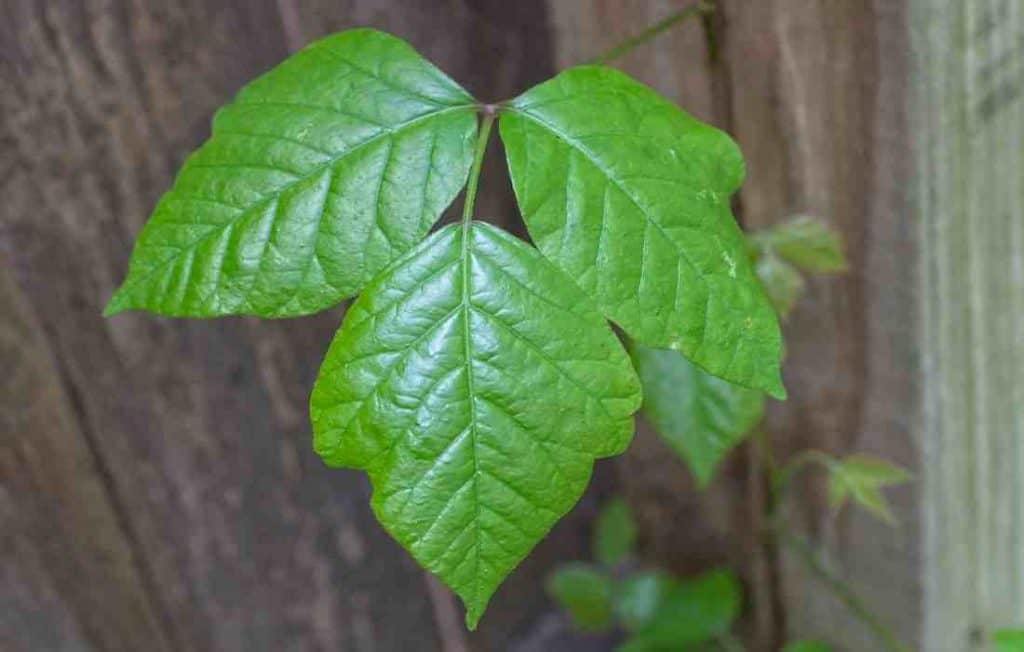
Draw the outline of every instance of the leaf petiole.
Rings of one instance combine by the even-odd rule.
[[[482,110],[483,117],[479,130],[473,159],[467,184],[462,217],[463,228],[468,229],[469,224],[472,220],[481,169],[489,138],[497,113],[497,107],[493,105],[483,105]]]
[[[592,65],[602,65],[621,57],[627,54],[637,47],[642,45],[655,38],[664,32],[692,17],[697,17],[709,14],[714,11],[714,5],[710,2],[701,1],[691,5],[669,16],[639,33],[626,39],[610,49],[586,62]]]

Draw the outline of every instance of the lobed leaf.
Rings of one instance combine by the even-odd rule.
[[[313,43],[245,87],[234,100],[215,115],[210,139],[188,158],[170,191],[162,197],[135,245],[127,279],[108,304],[106,315],[139,308],[172,316],[210,317],[237,313],[279,317],[313,313],[356,293],[391,261],[420,241],[466,182],[477,124],[474,98],[402,41],[378,31],[363,29],[339,33]]]
[[[710,373],[740,385],[762,389],[781,399],[785,393],[780,376],[781,339],[777,317],[753,273],[742,234],[731,213],[729,198],[743,180],[744,166],[740,152],[729,136],[692,118],[648,88],[615,70],[585,65],[570,69],[531,89],[505,106],[499,123],[514,189],[532,239],[543,252],[594,298],[605,315],[619,324],[632,338],[648,346],[676,349]]]
[[[473,628],[498,584],[577,501],[588,483],[594,459],[622,452],[633,435],[632,417],[640,402],[639,382],[617,337],[581,291],[533,248],[496,228],[475,222],[470,227],[449,226],[435,234],[373,281],[351,308],[324,361],[310,401],[316,449],[328,464],[366,469],[374,486],[372,505],[381,523],[417,560],[455,590],[467,606],[467,623]]]
[[[675,351],[648,347],[634,343],[629,348],[643,387],[643,414],[678,455],[687,462],[702,487],[708,485],[719,462],[733,447],[742,442],[763,416],[764,398],[762,392],[738,386],[708,374]]]
[[[834,509],[838,509],[849,498],[879,518],[889,523],[894,523],[895,519],[888,502],[882,493],[880,488],[906,483],[912,477],[906,470],[882,459],[856,453],[834,463],[829,468],[829,501]]]

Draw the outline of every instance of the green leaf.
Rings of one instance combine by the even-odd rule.
[[[847,267],[840,235],[821,220],[808,216],[798,216],[754,235],[755,241],[762,247],[773,251],[792,264],[807,271],[818,272],[835,272],[844,271]]]
[[[558,569],[549,580],[547,587],[549,593],[556,601],[569,611],[576,626],[583,631],[605,631],[612,625],[612,583],[608,576],[585,564],[577,563],[566,565]]]
[[[606,505],[597,519],[594,543],[596,559],[606,566],[614,566],[632,553],[636,535],[636,528],[632,513],[627,503],[622,498],[616,498]]]
[[[622,452],[635,430],[631,416],[640,403],[639,382],[617,337],[582,292],[532,247],[493,227],[475,222],[465,228],[455,225],[442,229],[375,279],[349,310],[323,364],[310,401],[316,449],[328,464],[366,469],[374,486],[372,505],[381,523],[419,562],[453,588],[467,605],[467,625],[474,627],[494,590],[527,553],[578,500],[589,480],[594,459]]]
[[[996,652],[1024,652],[1024,629],[1004,629],[993,632],[992,638],[994,643]]]
[[[641,380],[644,395],[643,414],[678,455],[687,462],[702,487],[710,482],[716,466],[726,454],[746,437],[763,416],[764,398],[761,392],[737,386],[710,375],[688,361],[676,351],[656,349],[633,343],[630,347],[632,358]]]
[[[911,478],[909,472],[885,460],[865,455],[851,455],[831,465],[829,479],[829,501],[834,509],[840,508],[848,498],[860,505],[879,518],[889,523],[894,523],[895,519],[887,501],[879,489],[888,486],[903,484]]]
[[[788,643],[783,650],[783,652],[831,652],[832,648],[826,644],[819,641],[809,640],[799,641]]]
[[[773,305],[780,316],[784,318],[788,316],[805,290],[806,284],[800,273],[791,265],[783,261],[769,251],[760,257],[755,264],[755,271]]]
[[[474,98],[399,39],[373,30],[353,30],[318,40],[244,88],[213,120],[212,137],[190,156],[139,237],[126,280],[105,309],[108,316],[129,309],[144,309],[168,315],[202,317],[237,314],[279,317],[313,313],[356,293],[391,261],[420,241],[465,183],[471,163],[477,124]]]
[[[685,581],[672,591],[648,625],[643,628],[619,648],[619,652],[642,652],[659,650],[678,650],[684,646],[706,642],[729,631],[740,611],[742,594],[738,579],[730,570],[720,569],[706,573],[695,580]]]
[[[742,182],[744,167],[740,151],[727,135],[691,117],[647,87],[612,69],[587,66],[573,68],[526,92],[503,108],[500,124],[515,192],[533,241],[544,254],[569,274],[633,339],[650,346],[676,349],[712,374],[741,385],[762,389],[780,398],[785,395],[780,376],[781,338],[776,315],[752,271],[742,234],[731,213],[729,198]]]
[[[656,613],[677,583],[662,571],[639,571],[627,577],[617,590],[614,608],[617,617],[628,630],[634,631],[646,625]]]

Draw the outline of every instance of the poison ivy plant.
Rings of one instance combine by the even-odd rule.
[[[1024,629],[1002,629],[994,632],[992,636],[995,652],[1024,652]]]
[[[508,103],[500,127],[516,195],[530,234],[540,250],[570,275],[631,338],[645,345],[678,350],[709,372],[737,384],[761,389],[780,398],[785,395],[779,374],[780,336],[777,319],[747,260],[744,238],[730,211],[729,198],[744,178],[744,162],[737,147],[727,135],[690,117],[651,90],[614,69],[584,65],[566,71]]]
[[[635,344],[631,346],[631,355],[644,388],[643,414],[676,453],[687,462],[702,488],[708,485],[717,465],[730,450],[743,440],[763,416],[764,397],[760,391],[738,386],[706,373],[674,351]]]
[[[828,464],[829,474],[829,502],[833,509],[839,510],[847,500],[851,500],[885,522],[894,523],[895,519],[888,502],[880,490],[885,487],[906,483],[911,477],[907,471],[885,460],[857,453]]]
[[[202,317],[235,314],[281,317],[313,313],[356,294],[395,257],[418,243],[467,181],[478,123],[474,98],[399,39],[371,30],[353,30],[317,41],[244,88],[213,120],[211,138],[186,160],[171,190],[161,199],[136,244],[127,279],[108,304],[106,315],[137,308],[174,316]]]
[[[633,342],[630,346],[631,355],[642,382],[644,396],[643,413],[654,428],[689,466],[701,487],[708,486],[716,467],[729,451],[746,439],[763,417],[764,409],[764,393],[712,375],[676,351],[654,348]],[[806,283],[796,265],[809,272],[835,272],[846,268],[839,235],[818,220],[802,216],[747,236],[746,254],[754,264],[755,273],[775,309],[781,317],[787,316],[806,288]]]
[[[353,30],[315,42],[247,86],[214,117],[211,137],[187,161],[138,238],[127,278],[106,307],[109,315],[136,308],[174,316],[208,317],[238,313],[280,318],[311,313],[358,294],[327,354],[310,400],[315,449],[329,465],[365,469],[374,485],[372,507],[384,527],[422,564],[459,593],[467,607],[467,624],[473,628],[500,582],[581,496],[596,458],[618,454],[629,444],[640,399],[639,380],[608,319],[642,344],[676,349],[709,373],[781,397],[785,392],[779,377],[780,337],[776,316],[755,275],[728,200],[743,178],[743,161],[733,141],[619,72],[596,66],[574,68],[508,102],[483,105],[399,39],[373,30]],[[498,119],[516,194],[536,247],[472,218],[483,154]],[[465,185],[463,221],[426,235]],[[603,554],[611,564],[631,542],[609,536]]]

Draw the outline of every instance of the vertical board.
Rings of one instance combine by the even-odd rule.
[[[916,196],[922,266],[921,316],[924,417],[921,439],[924,472],[925,648],[942,652],[984,648],[986,635],[993,628],[1024,624],[1024,6],[1013,0],[982,0],[967,3],[913,0],[910,24],[915,86],[912,101],[917,123]]]

